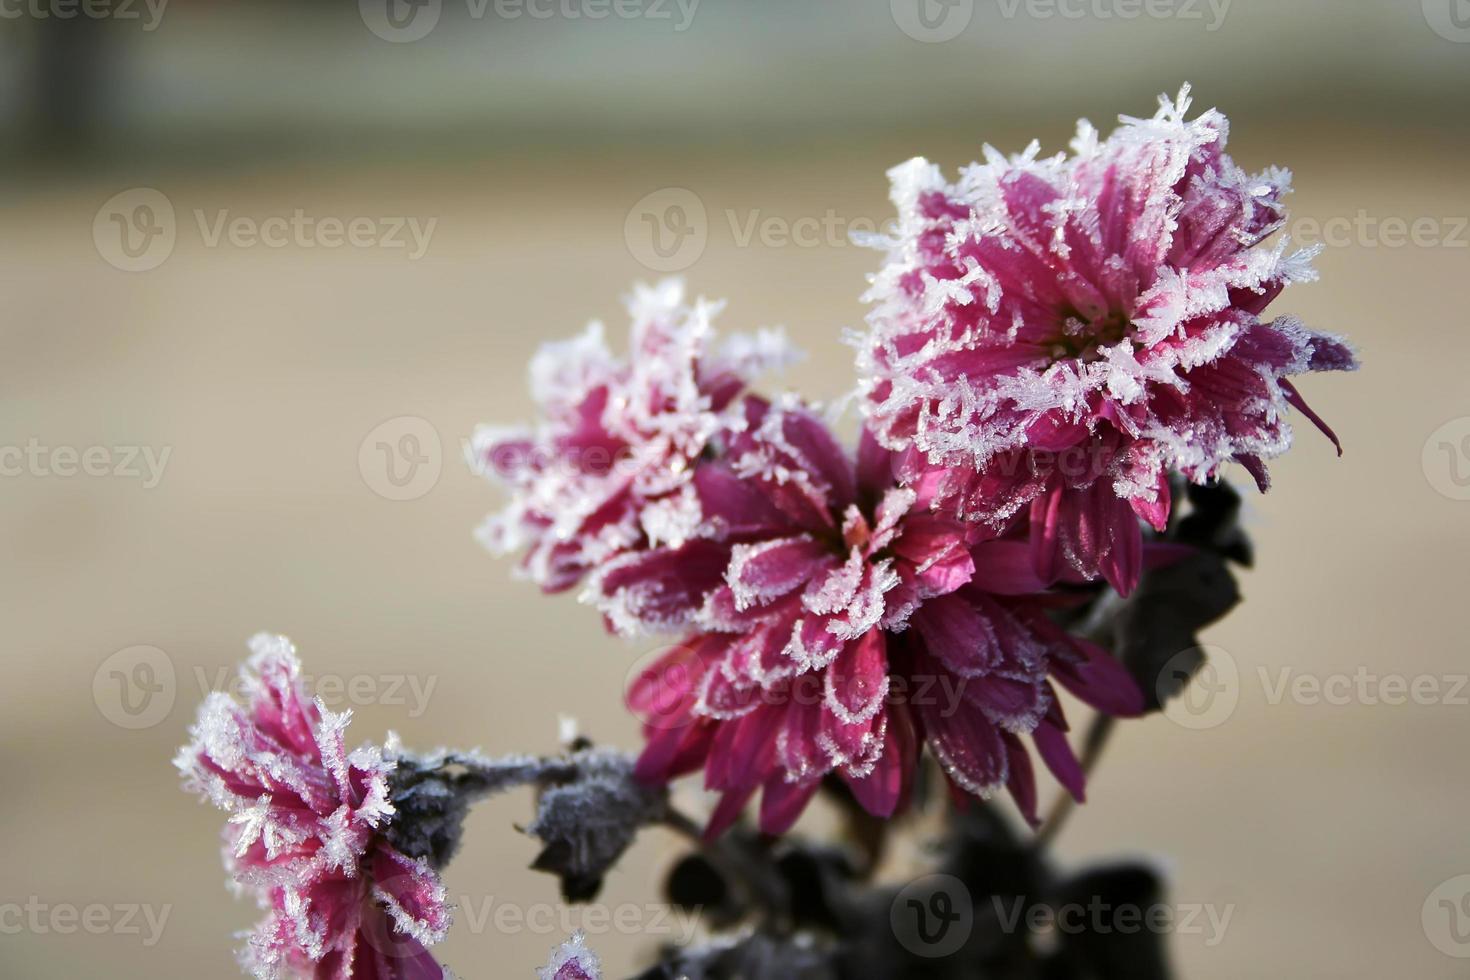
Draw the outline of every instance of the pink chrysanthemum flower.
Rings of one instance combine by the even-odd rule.
[[[586,946],[584,934],[579,931],[566,942],[559,945],[553,952],[548,965],[538,971],[541,980],[601,980],[601,969],[599,960],[595,953]]]
[[[388,844],[383,834],[394,815],[387,781],[395,763],[372,744],[348,751],[344,736],[351,712],[335,714],[307,698],[299,678],[300,664],[287,638],[260,634],[251,640],[252,656],[240,672],[245,707],[220,691],[209,694],[175,763],[190,788],[230,814],[224,835],[226,864],[238,886],[254,894],[267,913],[241,952],[241,963],[257,977],[301,976],[329,980],[440,980],[448,975],[424,948],[442,939],[451,921],[440,879],[425,861],[409,858]]]
[[[660,782],[703,767],[708,788],[723,794],[707,832],[719,834],[761,789],[760,827],[771,834],[787,831],[829,773],[844,780],[860,803],[874,815],[892,816],[907,795],[923,744],[930,747],[957,788],[983,797],[1006,785],[1031,820],[1037,796],[1025,736],[1064,785],[1080,798],[1084,776],[1064,737],[1066,726],[1049,679],[1053,678],[1101,710],[1124,715],[1142,710],[1138,689],[1115,659],[1059,629],[1046,617],[1041,583],[1026,560],[1025,544],[933,512],[917,491],[895,484],[893,456],[865,434],[855,465],[813,413],[794,403],[771,404],[754,397],[743,400],[743,418],[721,437],[722,453],[698,466],[693,481],[703,515],[698,534],[683,545],[629,554],[598,574],[588,589],[616,626],[656,628],[682,621],[700,630],[636,677],[628,703],[644,719],[648,743],[638,765],[639,778]]]
[[[470,449],[471,465],[508,489],[512,502],[482,526],[477,536],[495,553],[524,552],[523,573],[548,591],[569,589],[592,567],[642,543],[680,540],[695,519],[689,482],[693,464],[720,425],[720,416],[754,375],[783,363],[791,356],[779,331],[731,337],[718,352],[711,350],[712,320],[723,304],[701,301],[686,307],[682,282],[671,278],[652,288],[637,286],[627,305],[633,322],[627,359],[614,358],[604,342],[602,324],[594,322],[579,338],[544,346],[531,363],[531,390],[542,417],[536,430],[480,427]]]
[[[1263,310],[1289,283],[1312,280],[1311,253],[1264,243],[1285,221],[1286,170],[1247,176],[1225,152],[1229,121],[1213,109],[1188,122],[1188,87],[1149,120],[1129,119],[1104,142],[1084,120],[1068,156],[1039,159],[1036,145],[1009,159],[992,150],[949,185],[934,165],[917,158],[890,172],[899,221],[886,264],[866,298],[874,303],[859,357],[867,417],[879,439],[892,449],[911,449],[906,476],[918,480],[926,466],[953,469],[935,474],[940,501],[962,515],[1002,526],[1029,504],[1034,558],[1042,577],[1101,574],[1126,594],[1140,575],[1140,518],[1163,529],[1170,513],[1169,470],[1202,483],[1237,461],[1266,489],[1265,461],[1290,447],[1289,405],[1337,440],[1301,398],[1288,376],[1357,366],[1348,344],[1289,317],[1263,319]]]

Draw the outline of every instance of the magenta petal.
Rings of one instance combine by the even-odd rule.
[[[850,722],[842,720],[836,713],[829,710],[822,712],[818,744],[827,755],[831,764],[861,770],[872,764],[882,752],[886,725],[886,716],[882,713],[866,719]]]
[[[865,425],[860,433],[857,457],[857,484],[867,493],[873,496],[878,496],[894,485],[894,464],[893,453],[881,444],[869,428]]]
[[[965,684],[963,695],[983,711],[992,722],[1010,731],[1028,731],[1051,705],[1043,675],[1004,676],[1000,671],[983,677],[971,680]]]
[[[950,670],[962,677],[978,676],[996,668],[1003,656],[995,627],[988,617],[967,600],[952,595],[937,598],[927,603],[914,615],[913,623],[929,652]]]
[[[659,730],[649,729],[648,741],[635,766],[634,778],[647,785],[658,785],[683,775],[696,771],[706,764],[715,734],[715,726],[690,718],[685,726]]]
[[[443,969],[414,937],[397,932],[386,913],[371,909],[363,917],[352,961],[341,963],[341,972],[324,974],[334,980],[408,980],[443,980]],[[320,965],[316,976],[324,976]]]
[[[782,729],[777,740],[777,753],[779,762],[789,777],[804,781],[825,774],[831,767],[830,760],[819,744],[824,711],[820,704],[809,703],[811,699],[804,694],[789,693],[789,703],[782,721]]]
[[[1070,692],[1089,705],[1110,715],[1127,717],[1141,715],[1144,709],[1144,698],[1133,678],[1118,660],[1100,647],[1080,638],[1066,634],[1057,629],[1058,640],[1067,646],[1053,649],[1052,673]]]
[[[702,608],[706,594],[720,585],[728,558],[728,549],[715,542],[697,539],[677,548],[662,548],[644,552],[631,552],[604,565],[587,592],[616,631],[623,634],[670,632],[687,626]]]
[[[759,824],[762,832],[771,835],[785,834],[794,824],[820,786],[820,780],[801,782],[788,782],[783,775],[778,774],[768,779],[763,790],[760,811]]]
[[[971,551],[974,564],[973,585],[981,591],[994,595],[1028,595],[1046,591],[1051,583],[1038,574],[1036,563],[1032,560],[1030,542],[1013,540],[993,540],[978,544]]]
[[[720,725],[711,749],[711,758],[706,770],[706,786],[711,789],[754,788],[762,782],[774,763],[775,739],[784,709],[782,705],[764,705],[736,720]]]
[[[949,519],[920,513],[910,515],[904,519],[901,530],[892,546],[893,553],[915,566],[913,577],[922,587],[927,596],[945,595],[962,587],[970,581],[975,571],[975,564],[967,546],[968,528]]]
[[[847,644],[825,672],[825,706],[842,720],[849,723],[868,721],[881,709],[889,689],[888,665],[884,632],[874,629]]]
[[[1340,457],[1343,453],[1343,446],[1335,433],[1319,415],[1313,411],[1292,383],[1288,380],[1283,378],[1280,383],[1287,400],[1292,406],[1308,418],[1334,445]]]
[[[1040,822],[1037,812],[1037,804],[1038,798],[1034,770],[1028,753],[1016,737],[1007,733],[1003,737],[1008,757],[1009,771],[1007,787],[1023,817],[1034,828],[1039,826]]]
[[[894,709],[888,712],[888,723],[883,753],[870,773],[860,778],[844,775],[844,779],[855,797],[868,813],[883,819],[891,817],[906,796],[911,783],[917,759],[917,738],[907,711]]]
[[[846,453],[825,424],[812,412],[803,410],[784,412],[782,432],[790,448],[808,471],[819,475],[830,489],[832,495],[830,501],[832,512],[841,513],[855,498],[855,478],[853,466]]]
[[[733,789],[724,793],[709,820],[703,835],[706,841],[713,841],[727,831],[736,821],[755,792],[756,785],[739,789]]]
[[[1114,497],[1109,500],[1113,514],[1111,521],[1112,539],[1105,554],[1098,559],[1097,566],[1107,581],[1124,597],[1130,595],[1137,586],[1142,572],[1142,531],[1128,502]]]
[[[999,731],[988,721],[980,710],[961,700],[951,711],[946,705],[925,703],[919,706],[927,741],[945,772],[954,783],[969,793],[984,798],[989,796],[1006,781],[1008,774],[1007,752]]]
[[[446,902],[445,891],[436,873],[422,860],[411,859],[387,844],[379,844],[373,857],[372,872],[375,887],[389,902],[388,908],[396,926],[423,942],[431,943],[441,941],[451,923],[451,916]]]
[[[646,726],[653,728],[682,726],[694,702],[697,691],[709,666],[723,657],[729,643],[728,638],[716,636],[693,639],[673,645],[634,676],[625,695],[626,706]]]
[[[1270,489],[1270,477],[1265,463],[1257,456],[1246,454],[1236,455],[1235,460],[1249,473],[1260,492],[1265,493]]]
[[[753,544],[735,545],[725,579],[732,590],[737,611],[765,603],[790,592],[836,564],[827,545],[808,535],[768,540]]]
[[[1155,492],[1152,498],[1141,496],[1130,498],[1129,502],[1135,514],[1156,530],[1162,532],[1167,529],[1171,508],[1171,490],[1166,472],[1160,467],[1157,477]]]
[[[1042,581],[1048,583],[1055,582],[1061,573],[1063,565],[1061,556],[1062,538],[1063,506],[1067,490],[1057,483],[1032,502],[1030,513],[1031,528],[1030,535],[1030,550],[1037,576]]]
[[[1045,764],[1059,782],[1075,800],[1082,803],[1085,799],[1085,774],[1062,731],[1048,721],[1043,721],[1032,733],[1032,739]]]
[[[702,465],[695,468],[693,480],[702,515],[725,535],[739,535],[762,531],[780,522],[779,513],[751,482],[738,476],[722,465]]]

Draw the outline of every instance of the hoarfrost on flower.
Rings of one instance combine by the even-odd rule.
[[[1123,593],[1132,589],[1141,568],[1138,519],[1162,529],[1171,511],[1166,474],[1172,469],[1202,484],[1236,461],[1266,487],[1265,461],[1291,446],[1288,409],[1296,409],[1334,438],[1289,380],[1290,375],[1356,367],[1355,355],[1345,341],[1288,317],[1263,318],[1264,310],[1289,284],[1313,280],[1312,250],[1292,251],[1287,240],[1268,241],[1285,224],[1290,175],[1277,167],[1249,176],[1225,153],[1229,121],[1213,109],[1190,121],[1188,87],[1149,119],[1127,118],[1105,141],[1083,120],[1069,155],[1042,158],[1036,144],[1009,158],[990,148],[952,184],[928,161],[913,160],[890,172],[899,217],[896,235],[884,242],[888,259],[866,296],[872,305],[858,360],[865,411],[878,438],[893,450],[909,450],[907,480],[936,479],[936,502],[963,517],[1005,526],[1029,504],[1036,566],[1044,578],[1103,575]]]
[[[217,691],[207,697],[191,730],[192,741],[175,758],[186,786],[229,814],[224,830],[225,862],[236,884],[253,893],[267,913],[240,953],[241,964],[259,978],[306,974],[322,980],[374,976],[390,980],[441,980],[445,973],[424,948],[441,940],[451,921],[443,885],[426,862],[399,853],[384,836],[396,813],[388,794],[394,763],[375,745],[347,751],[345,738],[351,712],[334,714],[306,695],[294,647],[284,637],[261,634],[251,640],[252,655],[240,673],[245,706]]]

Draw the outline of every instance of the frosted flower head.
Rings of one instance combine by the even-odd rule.
[[[241,963],[257,977],[308,976],[323,980],[374,977],[396,980],[440,980],[445,974],[424,948],[442,939],[451,919],[440,879],[425,861],[409,858],[389,845],[383,835],[396,813],[389,797],[389,776],[395,764],[375,745],[348,750],[345,736],[351,713],[334,714],[305,695],[295,649],[285,637],[261,634],[251,639],[252,656],[239,672],[244,706],[222,692],[210,693],[175,761],[186,786],[229,814],[224,833],[224,858],[235,884],[254,894],[267,913],[241,952]]]
[[[692,467],[720,425],[720,416],[753,375],[788,361],[790,354],[779,331],[732,338],[718,351],[714,350],[712,320],[723,304],[701,300],[686,306],[682,281],[670,278],[651,288],[639,285],[627,303],[632,322],[627,358],[617,358],[607,349],[601,323],[592,323],[580,337],[544,346],[530,364],[531,392],[541,415],[535,430],[480,427],[470,449],[471,465],[509,491],[511,503],[482,526],[478,537],[497,554],[524,550],[523,573],[549,591],[567,589],[598,563],[646,542],[679,541],[688,534],[693,517],[688,486]]]
[[[647,744],[639,763],[639,777],[658,782],[703,768],[707,787],[722,795],[708,832],[722,832],[759,790],[761,830],[778,835],[791,827],[826,776],[835,775],[875,816],[892,816],[908,796],[922,747],[927,744],[958,789],[983,797],[1007,787],[1028,815],[1034,816],[1035,784],[1026,738],[1063,783],[1080,796],[1083,777],[1063,735],[1066,725],[1052,687],[1053,678],[1102,710],[1131,715],[1143,706],[1136,687],[1116,660],[1054,627],[1034,594],[1044,587],[1028,566],[1025,544],[934,512],[921,492],[894,482],[896,458],[865,433],[856,462],[846,455],[819,419],[798,403],[746,400],[744,426],[729,435],[724,455],[701,464],[695,479],[705,520],[724,534],[630,558],[595,583],[613,619],[633,622],[650,610],[658,622],[687,622],[695,631],[635,678],[628,704],[644,719]]]
[[[595,953],[586,947],[584,934],[579,931],[566,942],[561,944],[554,950],[547,966],[538,970],[540,980],[601,980],[602,975],[599,960]]]
[[[1188,121],[1188,87],[1149,120],[1129,118],[1105,141],[1084,120],[1069,154],[1041,159],[1036,144],[1009,158],[990,148],[951,185],[932,164],[918,158],[891,171],[899,224],[867,298],[873,305],[858,358],[866,413],[879,439],[890,448],[909,451],[908,478],[930,471],[938,499],[963,516],[1002,525],[1030,504],[1037,566],[1045,575],[1102,573],[1123,592],[1132,588],[1139,572],[1139,517],[1161,529],[1170,514],[1168,470],[1205,483],[1233,460],[1266,486],[1265,460],[1283,453],[1291,444],[1289,405],[1331,435],[1287,379],[1292,375],[1357,366],[1347,344],[1289,317],[1264,319],[1264,309],[1288,284],[1314,279],[1310,252],[1266,242],[1283,225],[1290,174],[1277,168],[1249,176],[1225,153],[1229,121],[1214,109]]]

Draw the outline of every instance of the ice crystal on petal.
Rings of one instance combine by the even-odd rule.
[[[571,938],[554,949],[547,966],[538,970],[540,980],[601,980],[602,975],[600,963],[595,953],[586,946],[584,934],[579,930]]]

